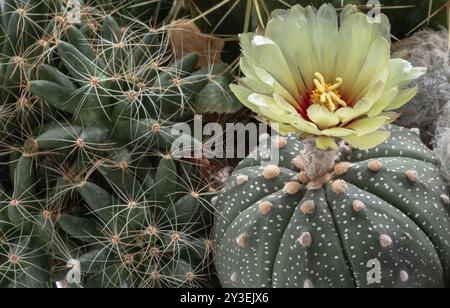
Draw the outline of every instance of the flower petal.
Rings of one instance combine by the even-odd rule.
[[[322,129],[326,129],[330,127],[336,126],[339,122],[339,118],[335,114],[331,112],[326,108],[318,104],[313,104],[308,108],[307,112],[308,116],[311,120],[313,122],[322,130]]]
[[[422,67],[413,67],[411,63],[403,59],[396,58],[390,60],[389,65],[389,70],[390,72],[389,77],[386,83],[387,86],[390,87],[396,86],[400,89],[409,86],[411,82],[416,80],[420,77],[426,73],[427,69]]]
[[[397,86],[389,88],[385,88],[383,93],[379,100],[375,103],[371,110],[369,111],[368,116],[371,117],[379,115],[383,110],[393,102],[396,97],[398,93],[398,88]]]
[[[347,97],[350,92],[353,96],[353,86],[356,84],[358,75],[362,68],[367,58],[371,46],[374,41],[381,37],[374,24],[369,23],[368,17],[362,12],[354,13],[346,17],[340,28],[335,68],[335,76],[343,78],[344,82],[342,86],[341,90]]]
[[[418,90],[418,86],[414,86],[416,87],[408,88],[410,89],[401,90],[390,105],[385,108],[386,111],[389,111],[397,109],[401,107],[407,103],[417,94]]]
[[[314,41],[311,25],[308,22],[306,9],[299,5],[295,5],[290,10],[279,10],[272,14],[272,19],[268,22],[265,33],[269,37],[277,44],[286,56],[286,59],[293,72],[298,87],[302,94],[307,93],[313,86],[314,73],[316,68],[312,65],[318,62],[313,50],[314,46],[310,43]]]
[[[386,121],[385,125],[390,124],[396,121],[401,115],[399,113],[395,112],[383,112],[378,115],[388,118],[386,120]]]
[[[365,150],[376,147],[377,146],[385,142],[390,136],[390,132],[388,131],[383,130],[379,130],[363,136],[361,136],[353,135],[341,138],[345,141],[354,147],[359,149],[361,150]]]
[[[324,136],[337,137],[341,137],[348,136],[354,133],[354,131],[350,129],[337,127],[336,128],[332,128],[323,130],[321,131]]]
[[[316,138],[316,146],[320,149],[324,149],[322,150],[329,149],[337,149],[338,147],[334,139],[334,138],[329,137],[325,136],[320,136]]]
[[[386,124],[387,118],[383,116],[377,116],[379,117],[365,118],[361,119],[346,125],[346,129],[347,128],[354,130],[357,136],[363,136],[371,133],[378,130],[379,129]]]
[[[346,124],[360,116],[370,111],[373,106],[380,98],[383,93],[384,88],[386,80],[388,76],[388,69],[386,68],[378,77],[377,81],[373,84],[371,90],[352,107],[347,107],[341,108],[336,111],[336,114],[344,124]]]
[[[298,90],[296,80],[293,75],[280,47],[273,41],[267,37],[259,35],[254,36],[250,34],[244,34],[240,36],[243,55],[251,59],[256,63],[278,82],[283,88],[287,89],[292,96],[296,98],[300,98],[300,93]]]
[[[272,92],[275,92],[281,94],[290,104],[294,106],[298,106],[297,100],[290,94],[290,92],[277,82],[269,73],[255,65],[253,67],[256,76],[267,85],[271,87],[272,88]]]
[[[370,86],[389,64],[390,56],[390,44],[382,37],[378,37],[371,45],[366,58],[359,72],[355,72],[356,78],[355,83],[351,85],[351,90],[344,94],[344,95],[348,101],[353,102],[358,100],[364,96],[370,90]]]

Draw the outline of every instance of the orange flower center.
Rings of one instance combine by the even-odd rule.
[[[319,104],[325,107],[331,111],[334,111],[339,108],[347,106],[347,103],[343,100],[339,90],[343,83],[343,78],[336,78],[336,83],[333,84],[325,82],[325,80],[322,74],[316,72],[315,75],[314,83],[316,87],[312,92],[310,96],[311,102],[313,104]]]

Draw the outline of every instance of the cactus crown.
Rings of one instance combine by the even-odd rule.
[[[121,24],[121,19],[84,5],[81,9],[82,25],[69,22],[62,7],[51,7],[52,1],[40,1],[48,10],[45,14],[22,17],[24,13],[17,8],[1,15],[12,25],[22,20],[24,27],[11,27],[4,44],[2,56],[2,120],[1,134],[0,231],[0,285],[16,287],[52,287],[56,285],[104,287],[158,287],[201,286],[214,284],[214,278],[210,271],[211,242],[208,233],[212,212],[209,202],[216,189],[207,179],[208,173],[198,161],[179,159],[171,151],[173,141],[172,128],[175,122],[204,111],[208,97],[221,97],[225,112],[230,112],[238,106],[224,85],[230,82],[231,75],[226,73],[226,65],[213,63],[203,68],[197,68],[197,54],[187,54],[177,59],[171,49],[165,27],[147,26],[138,21]],[[32,1],[13,1],[13,5],[29,7]],[[17,108],[28,104],[29,108],[19,113]],[[194,143],[191,136],[183,136]],[[213,107],[210,111],[221,112]]]

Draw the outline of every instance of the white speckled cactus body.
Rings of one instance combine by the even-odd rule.
[[[450,217],[448,211],[448,192],[441,178],[434,158],[415,133],[407,129],[391,126],[392,138],[374,149],[362,151],[342,147],[332,171],[319,181],[311,181],[302,169],[308,168],[299,156],[304,144],[294,135],[275,141],[280,148],[280,164],[272,165],[259,159],[247,158],[236,169],[222,192],[214,202],[219,211],[215,225],[214,237],[217,250],[216,265],[221,282],[224,287],[444,287],[450,282]]]

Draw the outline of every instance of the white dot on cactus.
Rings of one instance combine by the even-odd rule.
[[[272,179],[277,177],[280,175],[281,171],[279,167],[275,165],[271,164],[266,166],[263,171],[263,177],[266,179]]]
[[[346,181],[339,179],[337,180],[335,180],[331,185],[331,189],[334,193],[339,194],[346,192],[348,188],[348,185]]]
[[[268,201],[264,201],[258,206],[260,214],[264,216],[270,213],[273,207],[273,205],[272,203]]]
[[[448,195],[444,194],[443,193],[440,197],[442,201],[445,205],[450,205],[450,197]]]
[[[348,171],[353,165],[352,163],[348,162],[341,162],[337,164],[336,165],[334,168],[334,173],[337,175],[342,175],[348,172]]]
[[[294,158],[292,162],[295,167],[300,170],[304,170],[305,168],[305,167],[302,157],[299,155]]]
[[[287,183],[286,183],[283,189],[283,192],[289,194],[289,195],[293,195],[299,192],[303,187],[300,183],[296,182],[289,182]]]
[[[380,237],[380,243],[383,248],[385,248],[390,247],[393,243],[392,239],[389,235],[383,234]]]
[[[415,170],[408,170],[405,172],[405,176],[412,182],[417,182],[419,176],[417,171]]]
[[[230,281],[233,283],[237,283],[238,281],[238,274],[235,272],[233,272],[230,277]]]
[[[355,212],[362,212],[366,207],[366,206],[363,202],[359,200],[355,200],[354,202],[353,200],[352,207]]]
[[[300,206],[300,208],[299,208],[302,213],[306,215],[310,215],[314,214],[316,206],[313,200],[305,200]]]
[[[237,243],[239,247],[244,248],[247,246],[247,237],[248,237],[246,233],[243,233],[239,235],[236,239],[236,243]]]
[[[400,274],[400,278],[402,282],[407,282],[409,279],[409,274],[405,271],[401,271]]]
[[[310,289],[314,288],[312,281],[308,279],[307,279],[304,281],[303,288]]]
[[[299,238],[298,241],[302,247],[306,248],[311,246],[312,244],[312,237],[310,233],[308,232],[303,232]]]
[[[242,185],[246,183],[247,181],[248,183],[249,177],[246,175],[240,175],[236,177],[236,181],[237,185]]]
[[[381,170],[383,166],[383,165],[379,160],[375,160],[375,159],[368,162],[368,169],[373,172],[377,172]]]

